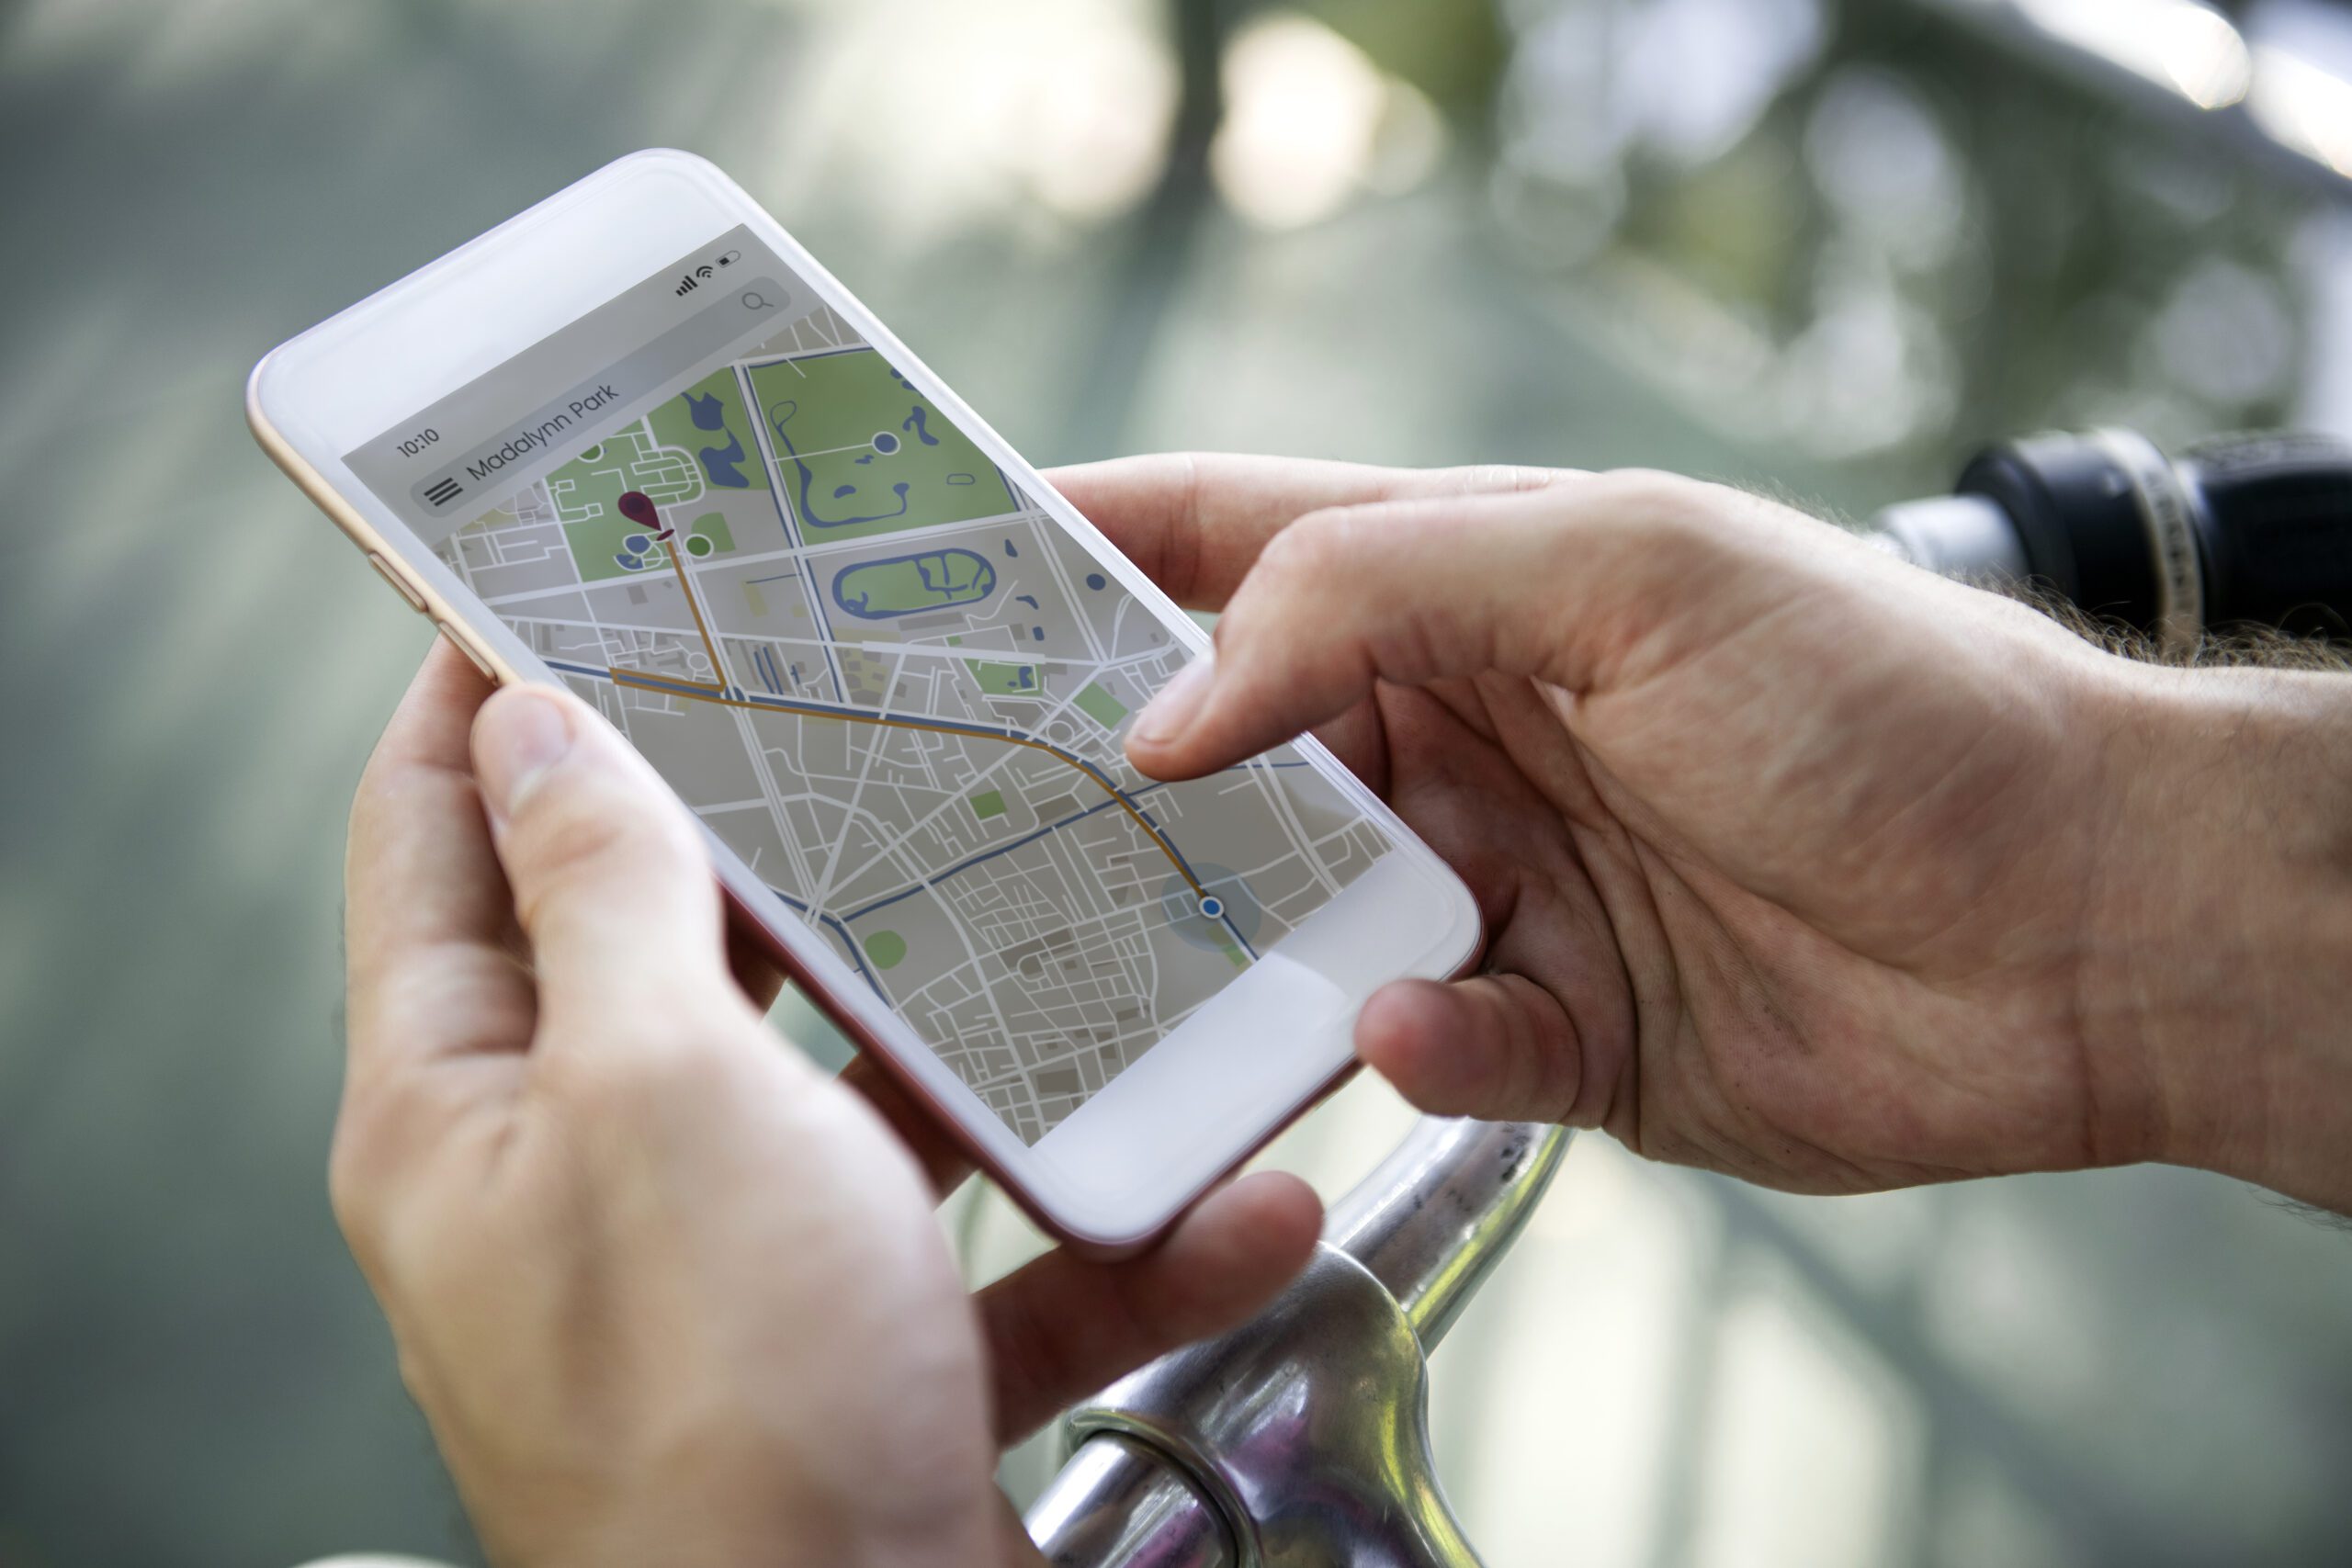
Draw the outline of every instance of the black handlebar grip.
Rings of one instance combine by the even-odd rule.
[[[2206,621],[2212,626],[2256,625],[2278,627],[2295,635],[2352,640],[2352,446],[2335,437],[2303,433],[2231,436],[2194,446],[2181,455],[2176,467],[2194,509],[2206,572]]]

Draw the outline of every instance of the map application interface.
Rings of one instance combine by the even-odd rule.
[[[1025,1142],[1035,1144],[1389,850],[1387,833],[1290,747],[1204,779],[1163,784],[1131,768],[1121,745],[1129,720],[1189,657],[1165,626],[763,242],[738,229],[347,455],[345,460],[503,623],[647,756],[686,803]]]

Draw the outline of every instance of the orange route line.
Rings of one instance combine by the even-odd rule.
[[[643,674],[614,666],[607,671],[616,683],[678,695],[684,699],[767,713],[789,713],[797,716],[999,740],[1037,750],[1078,770],[1094,785],[1111,796],[1157,846],[1195,894],[1205,897],[1207,893],[1160,833],[1121,792],[1104,784],[1092,771],[1048,745],[1019,736],[983,734],[968,729],[912,720],[793,706],[778,703],[758,703],[727,696],[700,682],[684,682],[695,690],[682,690],[673,679]]]
[[[609,665],[608,672],[616,683],[670,693],[689,700],[762,712],[786,712],[803,716],[995,739],[1037,750],[1073,768],[1111,796],[1156,845],[1198,897],[1208,895],[1163,836],[1120,791],[1108,784],[1091,770],[1047,744],[1017,736],[983,736],[967,729],[911,720],[752,702],[725,695],[724,668],[715,643],[697,604],[674,535],[664,542],[714,670],[721,679],[708,682],[666,677]]]
[[[717,678],[707,682],[675,677],[675,683],[721,694],[726,689],[725,671],[717,645],[706,623],[684,565],[684,552],[673,528],[670,538],[662,541],[669,556]],[[613,671],[616,676],[621,672],[616,667]]]

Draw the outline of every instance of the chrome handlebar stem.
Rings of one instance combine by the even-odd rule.
[[[1256,1320],[1228,1334],[1177,1351],[1114,1383],[1069,1413],[1077,1452],[1028,1514],[1030,1534],[1057,1568],[1474,1568],[1478,1560],[1449,1511],[1430,1462],[1426,1427],[1427,1358],[1524,1224],[1565,1155],[1567,1133],[1542,1123],[1492,1123],[1429,1118],[1329,1213],[1324,1240],[1304,1274]]]

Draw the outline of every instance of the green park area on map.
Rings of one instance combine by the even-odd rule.
[[[661,508],[678,505],[697,499],[706,488],[692,458],[656,444],[641,422],[614,433],[549,475],[547,482],[568,547],[583,581],[594,581],[629,575],[633,569],[621,563],[631,553],[624,547],[628,538],[646,533],[619,512],[618,497],[628,491],[641,491]]]
[[[716,371],[679,395],[664,400],[648,415],[648,424],[659,444],[695,455],[707,484],[716,489],[767,490],[767,476],[750,419],[743,407],[740,385],[731,367]]]
[[[735,540],[723,512],[705,510],[690,520],[679,514],[717,490],[765,490],[765,467],[744,434],[748,427],[733,370],[717,372],[685,392],[664,401],[643,420],[614,433],[549,475],[548,483],[572,558],[583,581],[603,581],[668,565],[666,547],[620,512],[617,499],[628,491],[640,491],[660,508],[691,557],[699,559],[732,551]]]
[[[751,366],[749,376],[807,542],[850,539],[1001,514],[1014,510],[1011,495],[993,463],[874,351],[858,349]]]
[[[1075,696],[1075,705],[1108,730],[1115,730],[1129,710],[1098,684],[1091,682]]]
[[[980,691],[989,696],[1032,697],[1043,695],[1043,690],[1037,667],[1032,664],[976,660],[966,660],[967,664]]]

